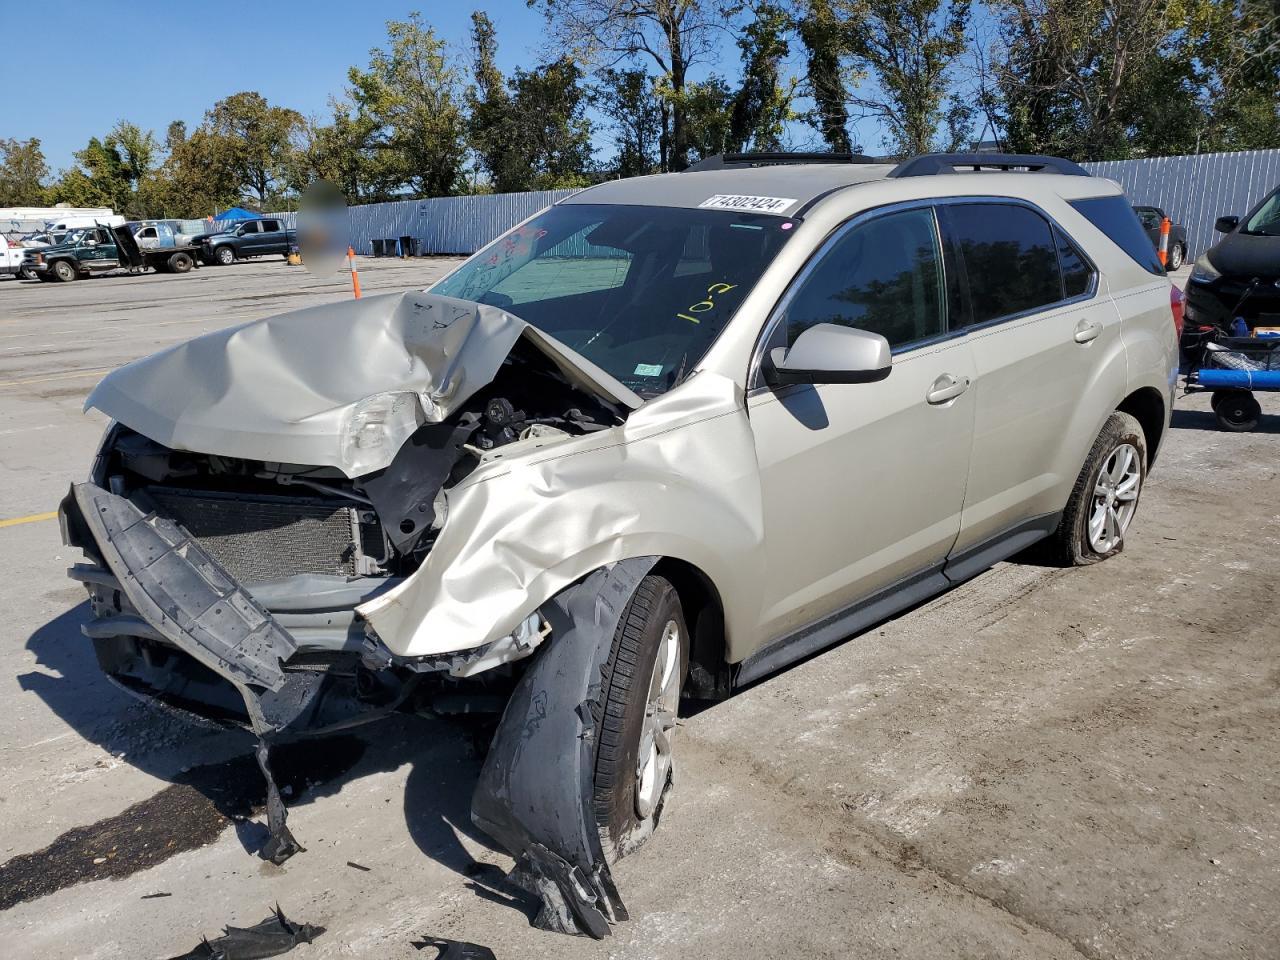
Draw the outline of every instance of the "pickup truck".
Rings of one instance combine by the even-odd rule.
[[[138,270],[150,268],[158,272],[184,273],[197,266],[196,257],[197,249],[193,246],[168,247],[161,249],[141,249],[126,226],[97,225],[93,227],[69,230],[61,242],[45,247],[25,250],[21,268],[24,276],[34,275],[38,280],[68,282],[95,274],[122,269]]]
[[[283,221],[276,218],[264,218],[255,220],[241,221],[227,231],[200,237],[201,255],[206,264],[229,265],[239,259],[275,254],[287,257],[291,247],[296,243],[296,231],[285,228]]]

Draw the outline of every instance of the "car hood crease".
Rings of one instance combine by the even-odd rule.
[[[618,407],[636,409],[643,402],[634,392],[568,347],[500,308],[426,293],[409,292],[307,308],[209,334],[129,364],[104,377],[84,404],[173,449],[272,462],[334,467],[354,477],[389,465],[396,448],[356,458],[343,440],[353,411],[362,400],[383,393],[405,393],[417,396],[419,423],[444,421],[492,379],[520,337],[542,352],[572,384]]]

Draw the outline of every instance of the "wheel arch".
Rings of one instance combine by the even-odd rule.
[[[1147,447],[1148,471],[1154,463],[1163,438],[1166,425],[1165,401],[1159,390],[1149,386],[1139,388],[1131,393],[1116,407],[1117,411],[1131,415],[1138,421],[1142,428]]]
[[[730,694],[731,676],[726,657],[728,649],[723,602],[720,593],[711,577],[690,561],[674,557],[662,557],[651,572],[670,581],[678,596],[690,635],[689,666],[686,695],[700,700],[722,700]]]

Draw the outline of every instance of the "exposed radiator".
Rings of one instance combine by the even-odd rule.
[[[243,584],[266,582],[303,573],[360,576],[376,573],[388,557],[387,541],[372,509],[335,499],[196,491],[152,485],[144,490],[160,512],[183,526],[219,564]]]

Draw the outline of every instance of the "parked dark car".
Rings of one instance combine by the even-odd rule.
[[[1170,230],[1166,268],[1170,272],[1180,269],[1186,260],[1188,252],[1187,236],[1185,228],[1182,224],[1173,222]],[[1160,226],[1167,215],[1160,207],[1136,205],[1134,210],[1157,251],[1160,245]]]
[[[208,264],[229,265],[239,259],[258,256],[275,255],[287,256],[292,245],[296,244],[296,231],[285,228],[283,221],[277,218],[263,218],[254,220],[240,221],[226,231],[200,237],[203,260]]]
[[[1280,327],[1280,186],[1277,186],[1244,217],[1222,216],[1215,222],[1215,229],[1226,235],[1196,261],[1187,287],[1186,316],[1189,324],[1218,326],[1229,330],[1236,317],[1242,318],[1251,330],[1259,326]]]

